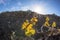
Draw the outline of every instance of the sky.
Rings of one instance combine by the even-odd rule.
[[[38,13],[39,14],[51,14],[55,13],[56,15],[60,16],[60,0],[0,0],[0,12],[12,11],[16,11],[23,10],[23,11],[30,10]]]

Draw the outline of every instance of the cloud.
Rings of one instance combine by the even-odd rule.
[[[21,2],[17,2],[18,7],[19,6],[23,4]]]
[[[26,11],[27,10],[31,10],[40,14],[47,14],[47,10],[49,9],[46,9],[46,5],[48,4],[41,2],[39,5],[39,3],[27,4],[29,5],[22,4],[20,1],[18,2],[14,5],[7,9],[7,10],[12,11],[16,11],[21,10]],[[42,4],[43,4],[43,5],[42,6]]]
[[[3,6],[10,5],[8,4],[12,1],[10,0],[0,0],[0,4],[5,5]]]
[[[5,2],[4,1],[4,0],[0,0],[0,4]]]
[[[20,10],[20,8],[22,4],[21,2],[17,2],[16,4],[7,9],[7,10],[12,11],[16,11]]]
[[[18,7],[13,7],[15,6],[12,7],[8,10],[13,11],[17,11],[21,9]]]
[[[0,4],[5,4],[5,1],[7,0],[0,0]]]

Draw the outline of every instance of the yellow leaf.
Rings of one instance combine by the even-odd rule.
[[[44,26],[48,27],[49,26],[50,26],[49,22],[46,21],[44,24]]]
[[[33,25],[34,24],[30,24],[27,28],[27,30],[28,30],[32,29]]]
[[[29,23],[27,19],[22,25],[22,29],[25,29]]]
[[[49,21],[50,20],[48,16],[46,17],[46,21]]]
[[[37,22],[37,20],[38,22],[37,17],[33,17],[31,20],[31,22]]]
[[[28,29],[25,33],[26,36],[30,36],[35,34],[35,30],[31,29],[29,32]]]
[[[56,27],[56,22],[55,21],[52,23],[52,27]]]
[[[49,20],[50,20],[48,16],[47,15],[46,20],[44,24],[44,26],[48,27],[49,25],[50,27]]]
[[[35,34],[35,30],[33,29],[30,31],[33,36]]]

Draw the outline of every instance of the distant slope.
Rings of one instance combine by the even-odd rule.
[[[34,12],[31,12],[31,11],[15,11],[15,12],[4,12],[0,14],[0,40],[11,40],[11,37],[13,35],[14,36],[12,33],[15,32],[16,37],[15,38],[13,36],[14,40],[16,40],[19,39],[19,37],[23,37],[20,40],[23,38],[25,38],[26,37],[23,31],[21,29],[23,23],[27,19],[30,20],[31,18],[34,17],[34,16],[38,18],[38,21],[37,24],[34,27],[36,29],[36,31],[41,32],[41,27],[45,22],[46,17],[48,16],[50,18],[50,21],[49,22],[51,25],[53,21],[55,21],[57,26],[56,26],[56,29],[60,29],[60,16],[58,16],[54,14],[42,15],[42,14],[38,14]],[[32,37],[35,38],[37,40],[40,38],[40,36],[38,37],[38,33],[37,33]],[[46,30],[46,31],[48,31]],[[39,34],[40,35],[40,33]],[[43,33],[42,34],[43,34]],[[47,34],[47,33],[46,33]],[[36,37],[37,36],[37,37]],[[37,37],[38,37],[38,38]]]

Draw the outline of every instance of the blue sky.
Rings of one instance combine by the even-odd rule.
[[[0,0],[0,12],[13,11],[17,11],[22,10],[26,11],[27,10],[31,10],[41,14],[51,14],[55,13],[55,14],[60,16],[60,0]]]

